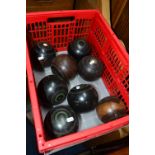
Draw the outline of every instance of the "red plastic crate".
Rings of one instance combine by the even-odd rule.
[[[99,57],[103,63],[104,67],[104,70],[102,78],[110,94],[120,97],[126,104],[128,108],[129,102],[128,96],[129,92],[129,83],[128,60],[128,54],[114,33],[111,29],[106,21],[103,17],[98,11],[94,10],[77,10],[75,11],[60,11],[27,13],[26,18],[27,47],[26,52],[26,63],[29,89],[31,101],[33,115],[35,127],[38,146],[40,152],[44,152],[64,148],[90,139],[108,133],[126,125],[129,123],[129,116],[124,117],[99,126],[88,129],[75,133],[62,137],[47,141],[45,139],[40,109],[36,92],[36,88],[33,73],[29,55],[29,50],[32,45],[35,41],[47,41],[55,47],[58,51],[67,50],[68,44],[76,38],[83,37],[90,43],[92,47],[93,55]]]

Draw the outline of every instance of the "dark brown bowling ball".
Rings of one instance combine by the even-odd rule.
[[[66,54],[62,54],[60,55],[59,55],[52,60],[51,68],[53,73],[62,77],[67,81],[68,81],[73,78],[74,78],[77,73],[77,64],[73,57],[70,56]]]
[[[100,76],[101,78],[101,76],[103,72],[103,65],[101,61],[97,58],[93,56],[87,56],[83,58],[82,58],[79,63],[78,67],[78,71],[80,75],[84,80],[88,81],[92,81],[97,80]]]
[[[40,99],[40,103],[44,106],[46,107],[50,107],[54,105],[62,103],[65,99],[67,95],[68,91],[68,88],[66,82],[58,77],[59,76],[54,75],[51,75],[47,76],[41,80],[38,86],[38,95]]]
[[[78,62],[81,58],[90,54],[90,50],[91,50],[90,46],[85,39],[79,38],[80,39],[75,39],[74,41],[70,43],[68,47],[68,51],[69,55],[73,56]]]
[[[31,51],[31,59],[35,68],[36,69],[41,70],[45,67],[49,67],[51,64],[52,59],[56,56],[56,52],[52,46],[47,42],[40,42],[36,43],[33,47]]]
[[[88,84],[81,84],[79,85],[78,85],[72,88],[69,92],[67,97],[68,103],[74,110],[75,111],[80,113],[85,112],[87,112],[94,109],[98,103],[98,94],[96,90],[92,85]]]
[[[78,115],[68,106],[60,106],[55,108],[54,108],[48,112],[45,118],[44,122],[44,126],[46,133],[47,137],[49,138],[60,137],[77,131],[79,126],[79,115]]]
[[[120,118],[126,115],[127,113],[126,107],[124,103],[118,98],[113,96],[108,96],[110,97],[106,97],[99,101],[99,103],[97,107],[96,108],[97,113],[102,122],[106,123],[113,120]]]

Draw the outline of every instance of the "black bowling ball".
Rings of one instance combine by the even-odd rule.
[[[66,82],[62,79],[59,77],[55,75],[51,75],[47,76],[41,80],[38,86],[38,95],[40,99],[41,104],[46,107],[51,107],[53,105],[59,104],[63,102],[64,101],[66,97],[68,92],[68,88]]]
[[[74,110],[75,111],[80,113],[81,112],[87,112],[94,109],[96,106],[98,102],[98,94],[96,90],[92,85],[88,84],[82,84],[78,85],[72,88],[68,94],[67,99],[69,104]]]
[[[101,76],[103,72],[103,65],[101,61],[97,58],[93,56],[89,55],[91,56],[87,56],[83,58],[82,58],[78,65],[78,71],[80,75],[84,80],[89,81],[94,81],[98,79],[100,76],[101,78]]]
[[[38,70],[42,70],[45,67],[49,67],[51,64],[52,59],[56,56],[56,51],[54,49],[49,43],[45,42],[39,42],[37,43],[33,46],[33,47],[31,51],[31,56],[32,62],[34,66],[34,68]]]
[[[86,41],[85,39],[79,38],[80,39],[75,39],[74,41],[70,43],[68,47],[68,51],[69,55],[73,56],[78,62],[81,58],[90,54],[90,50],[91,50],[90,46]]]
[[[49,138],[60,137],[77,131],[79,126],[79,117],[70,107],[66,106],[60,106],[55,108],[54,108],[48,112],[45,118],[44,123],[44,127],[46,132],[46,136]]]

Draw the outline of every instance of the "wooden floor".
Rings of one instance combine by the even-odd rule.
[[[113,152],[106,154],[107,155],[129,155],[129,147],[125,147],[123,148],[122,148]]]

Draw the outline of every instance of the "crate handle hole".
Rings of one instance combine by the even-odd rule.
[[[47,21],[48,23],[57,22],[64,22],[71,21],[75,20],[75,17],[71,16],[72,17],[60,17],[52,18],[48,18]]]

